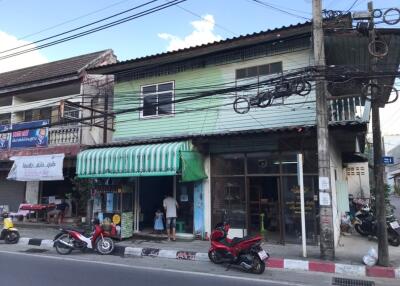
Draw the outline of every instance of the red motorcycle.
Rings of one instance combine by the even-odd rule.
[[[115,246],[114,242],[111,237],[115,236],[116,231],[114,225],[108,230],[101,226],[99,220],[95,219],[93,225],[94,223],[94,229],[90,237],[85,236],[84,233],[86,231],[73,228],[61,228],[59,233],[55,236],[54,241],[54,245],[56,249],[57,253],[64,255],[70,254],[74,249],[84,251],[88,249],[93,249],[103,255],[109,254],[113,252]]]
[[[211,235],[211,246],[208,253],[209,259],[216,264],[228,263],[231,265],[240,265],[245,271],[257,274],[262,274],[265,269],[265,264],[269,257],[269,255],[261,246],[262,237],[259,235],[251,236],[247,236],[243,238],[237,238],[229,239],[227,236],[230,226],[228,223],[221,223],[216,226]]]

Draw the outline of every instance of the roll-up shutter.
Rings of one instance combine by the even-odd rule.
[[[9,210],[13,212],[17,212],[18,210],[19,204],[21,204],[25,199],[25,187],[26,183],[17,181],[2,180],[1,182],[0,180],[0,205],[7,205],[9,206]]]

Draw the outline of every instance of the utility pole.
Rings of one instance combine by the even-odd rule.
[[[109,96],[108,91],[109,93],[109,87],[107,86],[103,88],[105,89],[104,105],[104,114],[103,131],[103,142],[104,144],[107,143],[108,131],[107,133],[108,127],[108,116],[107,116],[109,109]]]
[[[320,246],[321,258],[333,260],[335,256],[332,201],[332,197],[330,177],[329,133],[328,132],[328,118],[326,93],[327,93],[326,83],[323,77],[316,80],[316,107],[318,158],[319,191],[320,217]],[[325,61],[324,41],[323,32],[322,21],[321,0],[313,0],[313,37],[314,63],[320,72],[324,73]]]
[[[387,236],[386,215],[385,191],[384,187],[383,174],[382,149],[382,141],[380,123],[379,99],[381,96],[378,89],[372,87],[371,90],[372,124],[373,138],[374,162],[375,195],[375,205],[377,220],[378,251],[378,264],[382,266],[389,266],[388,240]],[[374,25],[374,21],[372,16],[373,8],[373,3],[368,1],[368,9],[371,14],[369,21],[370,30],[369,31],[369,42],[376,40],[376,33]],[[372,55],[370,56],[370,72],[376,72],[377,57]],[[377,83],[377,79],[372,79],[370,83],[375,84]],[[375,54],[375,46],[373,46],[374,52]]]

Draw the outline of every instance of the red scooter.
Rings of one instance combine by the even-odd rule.
[[[240,265],[245,271],[257,274],[262,274],[265,269],[265,264],[270,255],[261,247],[262,238],[260,235],[252,236],[247,236],[243,238],[237,238],[229,239],[227,236],[230,226],[228,223],[221,223],[216,226],[211,235],[211,246],[208,253],[209,259],[216,264],[228,263],[231,265]]]
[[[100,224],[99,220],[95,219],[93,222],[94,226],[94,229],[90,237],[84,236],[84,231],[72,228],[61,228],[59,233],[55,236],[54,241],[54,245],[58,253],[64,255],[70,254],[72,250],[77,249],[83,251],[87,249],[93,249],[103,255],[112,253],[115,247],[114,242],[111,237],[115,236],[116,231],[114,225],[111,225],[110,231],[106,231]]]

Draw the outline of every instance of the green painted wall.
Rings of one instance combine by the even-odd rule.
[[[294,96],[285,99],[283,103],[279,102],[267,108],[252,108],[249,113],[243,115],[235,113],[231,106],[236,94],[219,95],[182,103],[177,103],[175,107],[175,115],[148,119],[140,118],[140,112],[134,112],[118,115],[115,120],[114,140],[134,139],[158,137],[168,137],[182,135],[194,135],[260,129],[305,125],[309,126],[315,124],[315,97],[313,92],[306,97]],[[175,99],[190,96],[193,88],[220,84],[235,81],[235,69],[280,61],[282,61],[284,70],[289,70],[310,65],[310,49],[229,64],[202,68],[191,71],[133,81],[116,83],[114,107],[117,111],[123,109],[140,107],[140,87],[144,85],[174,81],[176,90]],[[255,94],[256,90],[250,93]],[[211,106],[215,108],[206,108]]]
[[[172,136],[176,134],[192,134],[200,132],[207,133],[214,131],[219,109],[207,109],[194,112],[193,109],[199,109],[211,106],[218,105],[222,102],[220,97],[213,98],[201,99],[194,101],[183,102],[175,105],[175,114],[172,116],[167,116],[155,118],[140,118],[140,112],[134,112],[118,115],[115,120],[115,127],[114,138]],[[200,70],[187,72],[137,81],[132,81],[120,83],[115,86],[115,94],[114,107],[117,111],[123,109],[140,107],[140,94],[141,86],[150,84],[174,81],[176,90],[175,95],[175,99],[186,97],[193,94],[189,94],[193,86],[203,86],[217,84],[223,81],[221,71],[216,68],[208,68]]]

